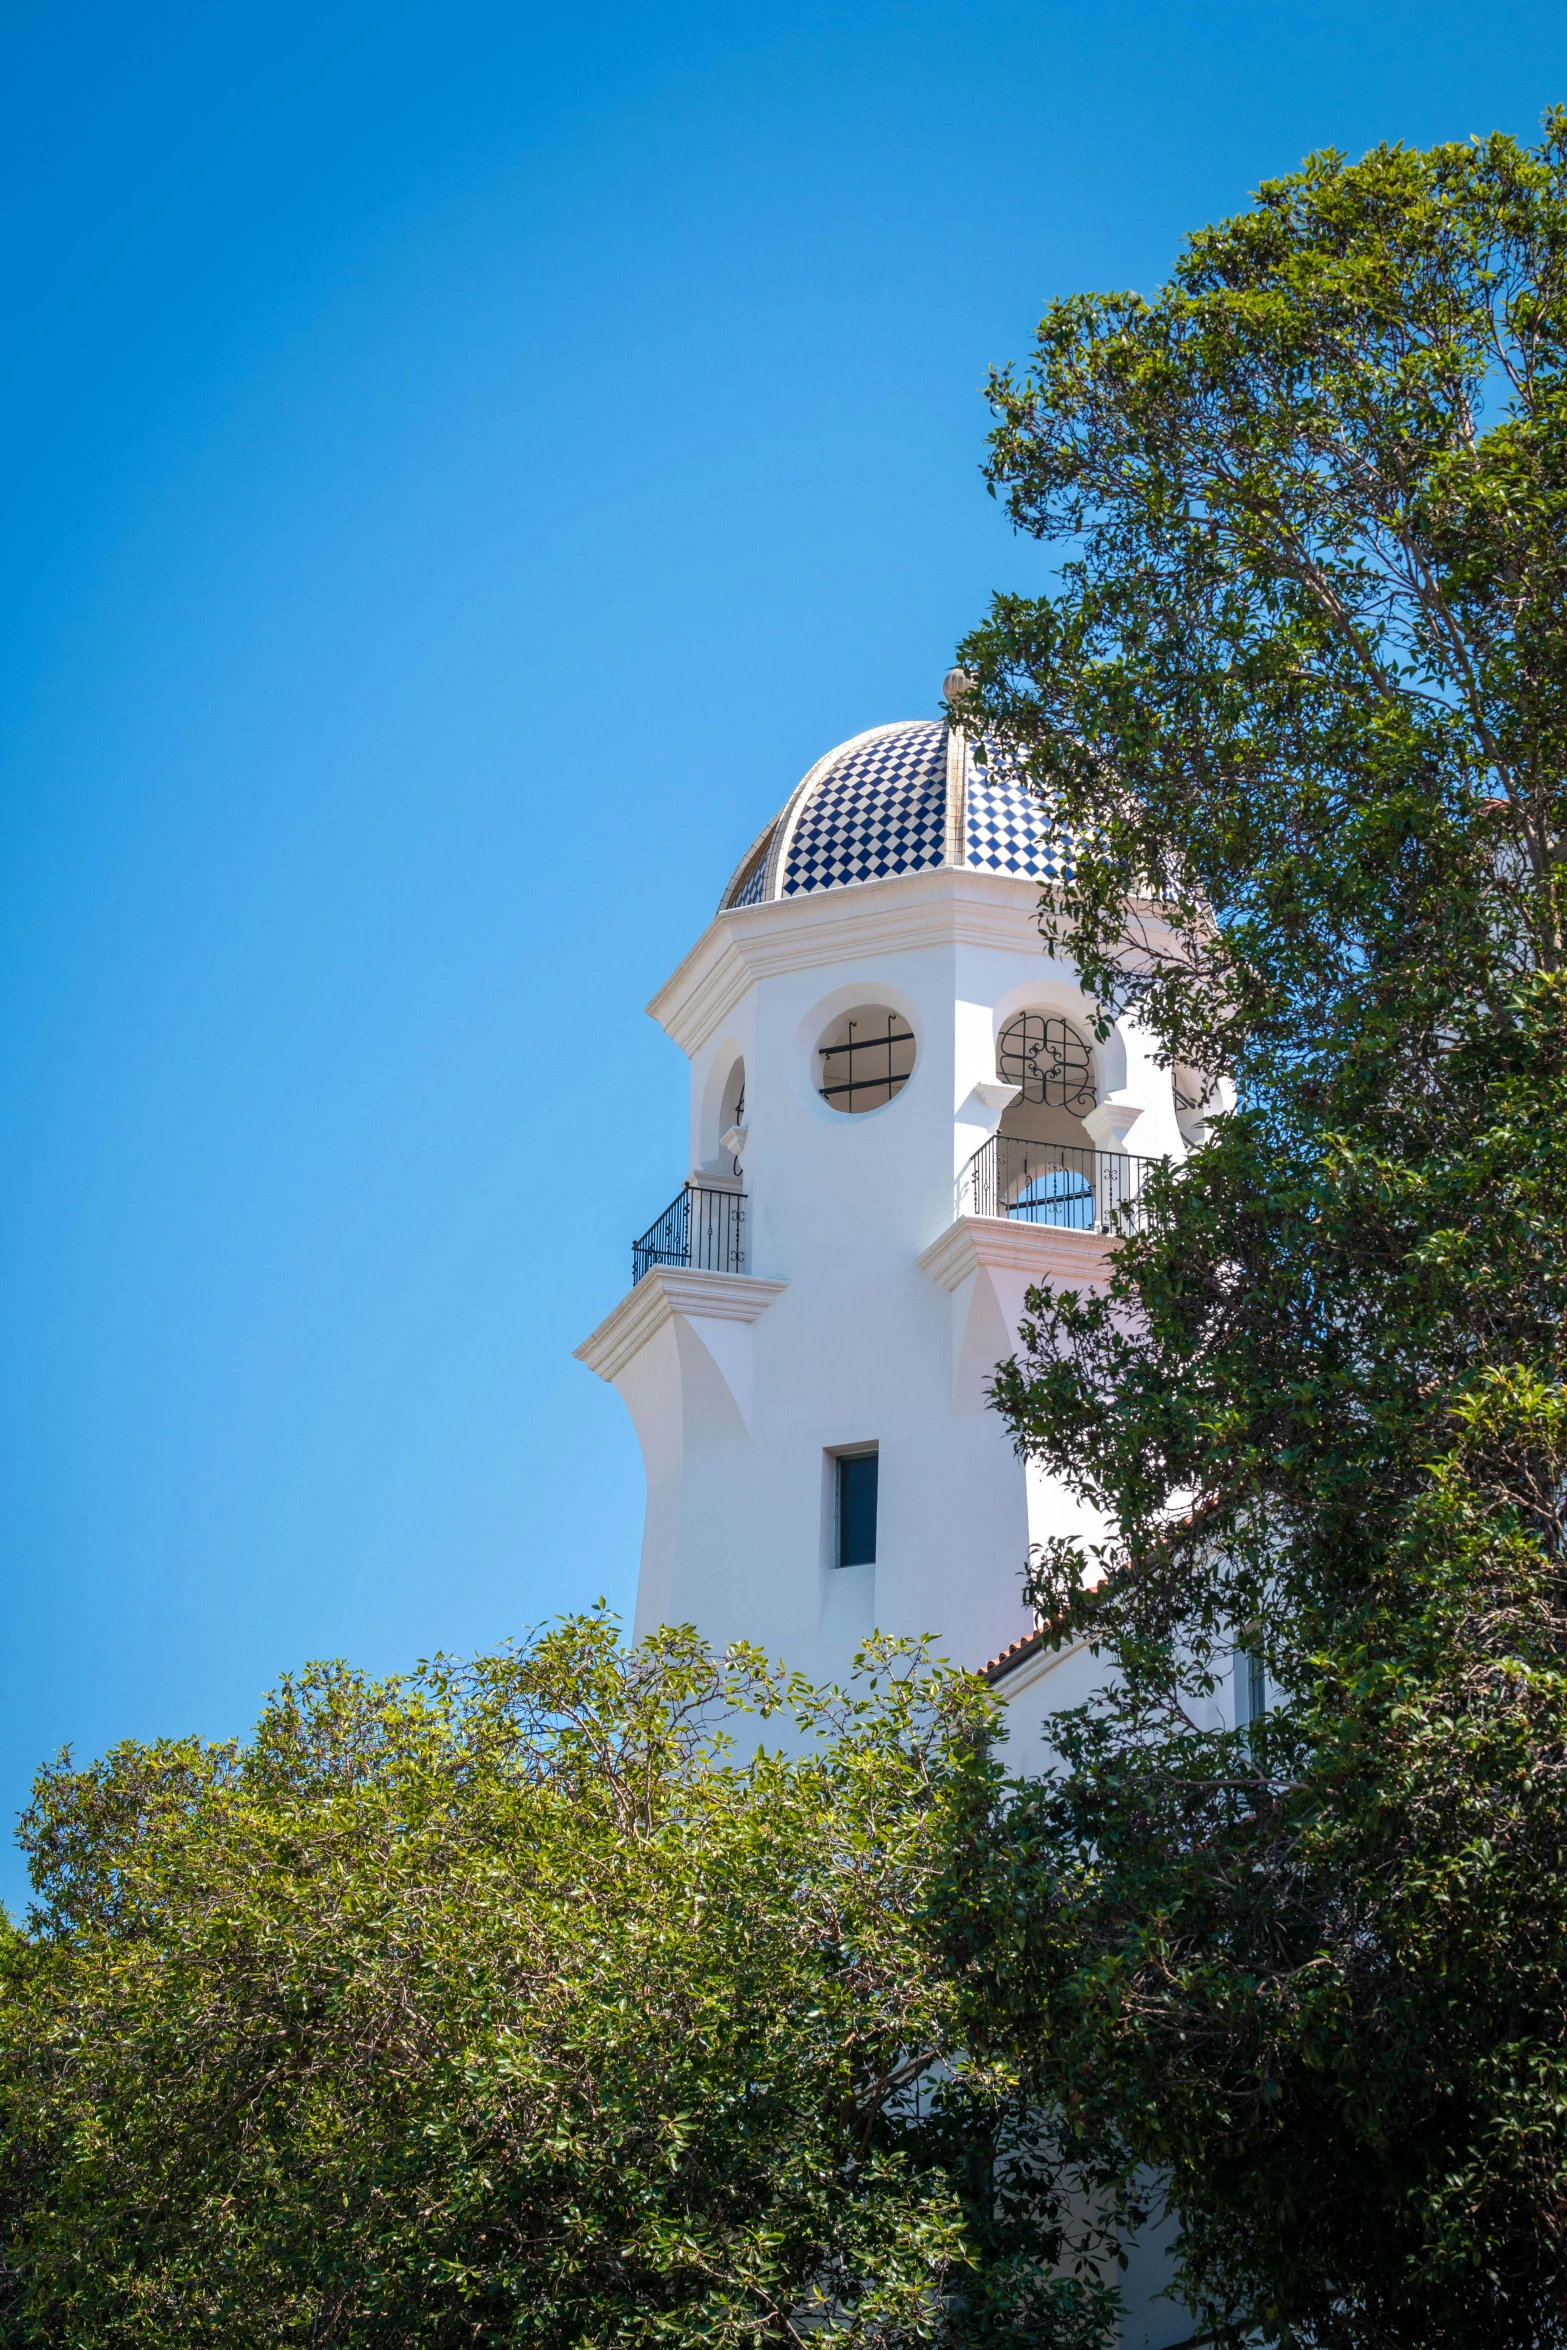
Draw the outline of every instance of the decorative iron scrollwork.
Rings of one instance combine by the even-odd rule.
[[[998,1045],[998,1071],[1004,1081],[1020,1084],[1022,1101],[1072,1110],[1091,1109],[1097,1099],[1090,1046],[1064,1018],[1027,1011],[1016,1016],[1001,1033]]]

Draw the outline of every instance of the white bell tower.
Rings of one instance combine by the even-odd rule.
[[[1029,1544],[1079,1523],[1074,1501],[1019,1461],[985,1394],[995,1363],[1012,1350],[1027,1286],[1045,1276],[1082,1286],[1103,1279],[1117,1210],[1134,1199],[1148,1159],[1183,1153],[1190,1117],[1133,1026],[1099,1043],[1074,969],[1045,955],[1037,926],[1040,891],[1060,870],[1032,798],[936,721],[873,728],[819,760],[743,860],[708,928],[648,1008],[690,1060],[690,1175],[670,1208],[636,1246],[634,1286],[576,1353],[623,1397],[642,1444],[648,1491],[635,1629],[689,1621],[715,1646],[745,1637],[815,1678],[840,1677],[867,1632],[934,1633],[953,1659],[980,1667],[1030,1634],[1020,1581]]]

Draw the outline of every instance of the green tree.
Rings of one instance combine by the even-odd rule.
[[[571,1620],[519,1650],[380,1683],[333,1666],[284,1685],[246,1744],[124,1745],[92,1768],[45,1771],[24,1827],[39,1899],[28,1930],[8,1940],[0,2005],[0,2340],[57,2345],[536,2345],[980,2342],[1021,2308],[1051,2344],[1097,2344],[1113,2297],[1093,2266],[1056,2276],[1065,2180],[1003,2074],[963,2066],[952,2042],[953,1989],[929,1959],[928,1907],[951,1862],[951,1825],[990,1765],[983,1688],[904,1649],[882,1648],[846,1699],[783,1683],[749,1652],[716,1661],[679,1632],[627,1650],[603,1616]],[[735,1759],[723,1727],[739,1707],[792,1715],[797,1754]]]
[[[1096,1558],[1060,1544],[1037,1561],[1038,1600],[1064,1637],[1087,1631],[1114,1670],[1103,1698],[1063,1725],[1062,1770],[986,1820],[956,1940],[972,1971],[972,2044],[1016,2050],[1032,2082],[1116,2158],[1168,2183],[1186,2289],[1216,2337],[1359,2345],[1547,2344],[1567,2341],[1567,1561],[1567,986],[1562,963],[1567,709],[1567,116],[1548,116],[1543,140],[1319,156],[1190,244],[1159,294],[1072,298],[1047,312],[1029,369],[997,378],[991,479],[1021,526],[1058,550],[1050,593],[1001,600],[961,651],[974,684],[959,714],[1031,782],[1073,862],[1042,916],[1105,1012],[1135,1014],[1210,1120],[1202,1147],[1148,1190],[1145,1224],[1121,1245],[1108,1299],[1042,1291],[996,1392],[1021,1444],[1099,1504],[1109,1530]],[[1252,1730],[1211,1729],[1239,1640],[1265,1653],[1271,1710]]]

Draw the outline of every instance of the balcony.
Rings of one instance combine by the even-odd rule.
[[[683,1267],[732,1274],[744,1273],[744,1234],[746,1195],[739,1191],[686,1183],[666,1210],[633,1245],[633,1287],[655,1266]]]
[[[997,1218],[1078,1231],[1116,1234],[1137,1228],[1142,1219],[1141,1194],[1146,1171],[1158,1161],[1131,1155],[1021,1139],[997,1133],[970,1160],[959,1178],[958,1216]]]

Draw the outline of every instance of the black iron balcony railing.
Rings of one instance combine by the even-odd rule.
[[[745,1194],[687,1183],[662,1215],[633,1246],[633,1286],[655,1265],[679,1266],[729,1273],[744,1272]]]
[[[1136,1227],[1141,1217],[1141,1190],[1146,1170],[1157,1162],[1131,1155],[993,1135],[969,1161],[959,1181],[959,1215],[996,1217],[1083,1231],[1122,1232]]]

